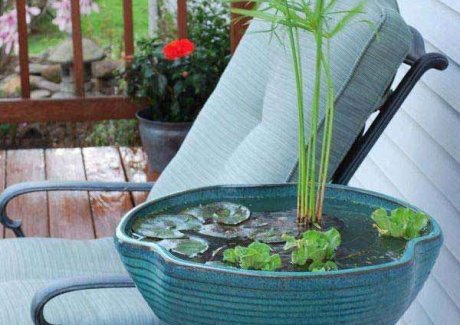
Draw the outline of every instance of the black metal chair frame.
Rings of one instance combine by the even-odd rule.
[[[438,53],[426,53],[423,37],[416,29],[412,28],[413,42],[411,49],[404,62],[411,67],[393,92],[387,98],[369,128],[358,137],[332,177],[331,183],[347,185],[355,173],[402,105],[405,100],[422,76],[431,69],[442,71],[448,67],[449,61],[445,55]],[[20,220],[12,220],[7,216],[6,207],[13,198],[29,193],[43,191],[150,191],[154,183],[105,182],[77,181],[73,182],[46,181],[42,182],[31,182],[14,185],[6,189],[0,196],[0,221],[4,227],[13,231],[17,237],[25,237]],[[31,316],[36,324],[48,324],[43,315],[43,311],[47,302],[57,296],[69,292],[90,289],[132,287],[136,286],[128,276],[97,276],[93,277],[81,277],[56,281],[39,291],[34,297],[31,308]]]

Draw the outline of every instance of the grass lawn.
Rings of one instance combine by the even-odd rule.
[[[113,57],[120,57],[123,49],[123,23],[122,0],[97,0],[101,12],[82,17],[82,29],[84,37],[91,38],[103,47],[112,46]],[[59,31],[57,27],[51,23],[52,17],[44,17],[37,23],[36,30],[33,34],[29,35],[29,54],[36,55],[41,53],[58,44],[62,40],[69,36]],[[148,0],[137,0],[133,2],[133,14],[135,39],[148,35]]]

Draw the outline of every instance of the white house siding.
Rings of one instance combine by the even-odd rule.
[[[400,9],[407,22],[418,29],[426,39],[427,51],[442,51],[450,58],[450,68],[444,72],[429,72],[409,97],[404,105],[353,179],[351,185],[381,192],[400,198],[418,206],[437,218],[444,232],[445,242],[435,268],[417,299],[399,323],[422,325],[426,324],[459,325],[460,321],[460,0],[399,0]]]

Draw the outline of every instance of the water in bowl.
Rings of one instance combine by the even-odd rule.
[[[298,224],[296,220],[295,198],[278,200],[259,198],[252,198],[229,202],[250,210],[250,217],[245,220],[245,210],[240,210],[238,218],[229,220],[230,224],[223,224],[221,219],[212,217],[212,213],[197,213],[210,204],[214,206],[215,202],[204,202],[199,206],[190,206],[143,216],[136,219],[132,225],[131,236],[141,241],[154,241],[170,250],[173,255],[185,260],[207,264],[234,266],[223,262],[223,251],[228,248],[232,248],[238,245],[245,246],[256,240],[268,243],[273,249],[273,253],[279,253],[281,257],[283,266],[282,271],[307,271],[308,265],[301,267],[290,264],[290,252],[283,250],[284,243],[280,236],[285,233],[299,237],[307,228]],[[340,270],[387,263],[399,259],[404,253],[406,245],[406,240],[379,236],[377,231],[373,226],[373,221],[370,217],[375,208],[358,202],[348,202],[337,200],[327,200],[325,205],[322,229],[326,230],[334,226],[341,233],[342,243],[338,249],[334,260]],[[155,227],[162,226],[171,227],[173,231],[156,235],[145,236],[146,225],[152,225],[153,220],[160,217],[164,219],[159,222],[155,223]],[[194,246],[199,253],[186,255],[176,249],[177,243],[190,238],[195,241]],[[164,215],[186,217],[194,214],[187,225],[164,217]],[[201,243],[207,243],[204,247]],[[168,220],[173,223],[167,224]]]

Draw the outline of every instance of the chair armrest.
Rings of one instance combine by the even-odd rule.
[[[413,65],[424,55],[426,54],[425,45],[425,43],[423,37],[418,30],[412,27],[410,27],[413,37],[413,39],[411,47],[407,56],[404,62],[412,66]]]
[[[117,275],[107,275],[109,276],[80,277],[58,280],[52,282],[47,286],[41,289],[34,295],[31,306],[31,316],[35,325],[50,325],[52,324],[47,322],[44,316],[44,310],[45,306],[49,301],[58,296],[67,293],[77,291],[93,289],[116,288],[130,288],[136,286],[129,276]]]
[[[50,191],[121,191],[119,192],[127,191],[131,192],[136,191],[140,191],[145,192],[150,191],[154,184],[155,183],[111,182],[89,181],[42,181],[38,182],[28,182],[16,184],[9,187],[0,195],[0,222],[7,228],[12,229],[17,237],[24,237],[24,233],[21,229],[21,220],[11,220],[6,213],[6,208],[9,202],[16,197],[26,194],[35,192]]]

